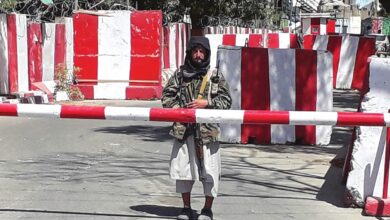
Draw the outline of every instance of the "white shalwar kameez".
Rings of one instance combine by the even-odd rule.
[[[199,180],[203,182],[204,194],[208,196],[217,197],[221,172],[221,162],[219,142],[212,142],[208,143],[203,146],[203,152],[204,156],[202,170],[200,176],[198,167],[200,163],[197,157],[195,147],[194,136],[190,134],[185,141],[181,142],[175,138],[171,155],[170,164],[170,178],[177,180],[187,180],[185,184],[177,182],[176,187],[178,193],[190,192],[194,181]]]

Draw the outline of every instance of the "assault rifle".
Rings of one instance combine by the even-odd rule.
[[[203,145],[203,141],[201,136],[200,125],[199,123],[188,123],[187,125],[187,129],[191,130],[193,132],[196,155],[199,163],[198,170],[200,180],[202,180],[203,179],[202,174],[204,159]],[[181,105],[182,107],[186,107],[186,105],[194,100],[195,89],[193,84],[191,83],[186,83],[188,84],[183,83],[180,90],[180,99]],[[197,98],[200,99],[203,97],[200,92]],[[202,81],[201,90],[199,91],[202,91],[202,87],[204,83]]]

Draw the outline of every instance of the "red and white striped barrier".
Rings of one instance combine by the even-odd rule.
[[[332,55],[325,51],[317,51],[297,49],[279,49],[227,47],[219,47],[218,52],[219,67],[229,84],[233,101],[231,109],[260,110],[268,110],[275,111],[279,110],[314,111],[332,111],[333,104],[332,81]],[[247,143],[249,138],[255,138],[257,142],[262,144],[296,142],[306,144],[328,144],[330,140],[331,128],[326,126],[315,127],[311,126],[281,126],[277,125],[267,126],[246,126],[226,125],[222,127],[223,141]]]
[[[36,86],[37,83],[45,84],[53,94],[56,69],[59,65],[64,65],[68,68],[67,60],[70,50],[68,46],[68,40],[70,40],[66,33],[66,25],[58,23],[44,23],[43,25],[39,23],[32,23],[27,25],[28,41],[28,46],[29,58],[28,62],[29,70],[28,69],[29,77],[29,89],[31,90],[42,89]]]
[[[304,49],[323,50],[327,50],[333,53],[333,87],[339,89],[356,89],[365,92],[368,90],[368,69],[369,65],[367,61],[369,57],[375,53],[375,38],[367,37],[362,37],[346,35],[345,36],[329,35],[304,35]]]
[[[44,23],[43,25],[36,23],[27,24],[26,15],[16,14],[11,14],[7,15],[3,14],[0,17],[0,28],[2,29],[0,37],[0,45],[3,49],[1,53],[0,62],[2,64],[0,79],[0,85],[1,93],[6,94],[25,92],[40,89],[34,86],[34,84],[42,81],[49,82],[54,82],[55,67],[60,64],[66,64],[68,53],[71,49],[67,45],[69,37],[66,37],[65,28],[65,24]]]
[[[316,18],[302,18],[302,33],[304,34],[323,35],[331,34],[335,33],[336,21],[335,19],[327,18],[322,18],[318,17]]]
[[[209,34],[258,34],[263,32],[263,30],[259,28],[249,28],[233,26],[229,26],[225,27],[221,26],[208,26],[203,29],[203,33],[204,35]]]
[[[66,68],[68,71],[73,72],[74,64],[74,36],[73,38],[74,33],[73,20],[74,19],[65,17],[60,19],[60,23],[65,25],[65,38],[66,42],[65,51],[65,57],[66,63],[65,61]]]
[[[162,16],[161,11],[104,11],[99,16],[79,13],[73,15],[74,31],[74,65],[82,69],[78,74],[80,83],[79,87],[87,99],[130,99],[134,98],[145,99],[157,98],[161,97],[162,88],[161,84],[162,40]]]
[[[187,23],[171,23],[167,26],[163,27],[164,35],[164,39],[163,62],[163,69],[172,69],[176,70],[179,66],[184,64],[185,54],[187,44],[191,35],[191,25]]]
[[[224,45],[225,46],[241,46],[267,48],[299,48],[297,41],[297,35],[288,33],[270,33],[265,35],[261,34],[231,34],[215,35],[217,34],[206,35],[210,42],[211,52],[210,62],[212,67],[216,66],[216,62],[218,46]]]
[[[389,177],[390,155],[390,128],[387,127],[386,130],[385,146],[384,155],[383,182],[382,191],[382,195],[381,197],[375,196],[369,196],[366,198],[364,210],[366,215],[377,216],[390,216],[390,199],[388,198],[389,182]]]
[[[21,91],[29,91],[28,69],[27,32],[27,22],[26,15],[16,14],[0,14],[0,62],[1,66],[0,71],[0,93],[7,94],[15,93]]]
[[[350,149],[351,154],[349,158],[354,158],[345,163],[353,168],[349,172],[346,186],[348,190],[353,191],[352,195],[354,196],[353,200],[363,204],[366,197],[366,212],[371,215],[381,215],[386,214],[386,216],[390,216],[390,201],[378,203],[379,198],[387,199],[383,195],[389,193],[389,190],[384,188],[383,181],[388,173],[384,172],[385,162],[389,160],[384,157],[386,151],[385,149],[390,146],[388,143],[389,137],[386,128],[378,127],[357,127],[356,138],[353,144],[352,149]],[[390,65],[390,60],[385,58],[372,58],[370,64],[369,92],[365,94],[361,104],[361,112],[365,113],[388,114],[390,103],[390,77],[389,73]],[[376,197],[370,199],[367,197]]]
[[[152,121],[169,122],[198,123],[219,123],[223,124],[227,123],[244,124],[273,124],[296,125],[320,125],[343,126],[390,126],[390,113],[361,113],[339,112],[323,112],[301,111],[269,111],[247,110],[219,110],[197,109],[175,109],[153,108],[131,107],[93,106],[59,105],[42,105],[20,104],[0,104],[0,116],[30,117],[37,118],[67,118],[117,120]]]
[[[101,16],[86,14],[75,14],[73,19],[64,17],[61,24],[46,23],[42,25],[37,23],[27,24],[26,16],[18,14],[0,15],[0,45],[3,49],[0,53],[0,63],[3,67],[0,71],[0,93],[7,94],[39,89],[33,85],[40,82],[53,82],[56,66],[64,63],[68,70],[72,71],[74,66],[80,67],[81,71],[78,74],[80,81],[80,87],[86,98],[93,99],[127,99],[136,98],[143,99],[160,98],[162,89],[161,82],[161,46],[162,42],[161,19],[161,11],[143,11],[129,12],[121,11],[119,12],[98,12]]]

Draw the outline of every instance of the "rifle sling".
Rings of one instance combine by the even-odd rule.
[[[203,78],[202,82],[198,95],[197,99],[202,99],[204,95],[204,92],[206,87],[207,81],[209,81],[212,71],[212,69],[210,68],[207,73]]]

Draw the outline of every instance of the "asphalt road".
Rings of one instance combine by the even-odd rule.
[[[174,181],[170,180],[168,174],[168,163],[172,139],[168,134],[170,123],[64,119],[49,119],[0,117],[0,204],[0,219],[174,219],[181,207],[181,198],[175,192]],[[274,145],[264,146],[229,144],[224,144],[222,150],[222,180],[220,194],[214,205],[215,219],[277,219],[322,219],[326,220],[339,219],[347,220],[372,219],[377,218],[363,216],[361,208],[344,208],[344,186],[341,182],[342,167],[330,163],[333,159],[343,158],[350,139],[350,128],[335,127],[330,146],[302,146]],[[338,91],[335,95],[335,111],[355,111],[357,106],[357,95]],[[88,101],[71,104],[130,106],[160,106],[158,101]],[[199,211],[203,204],[201,184],[196,183],[193,194],[193,208]]]

